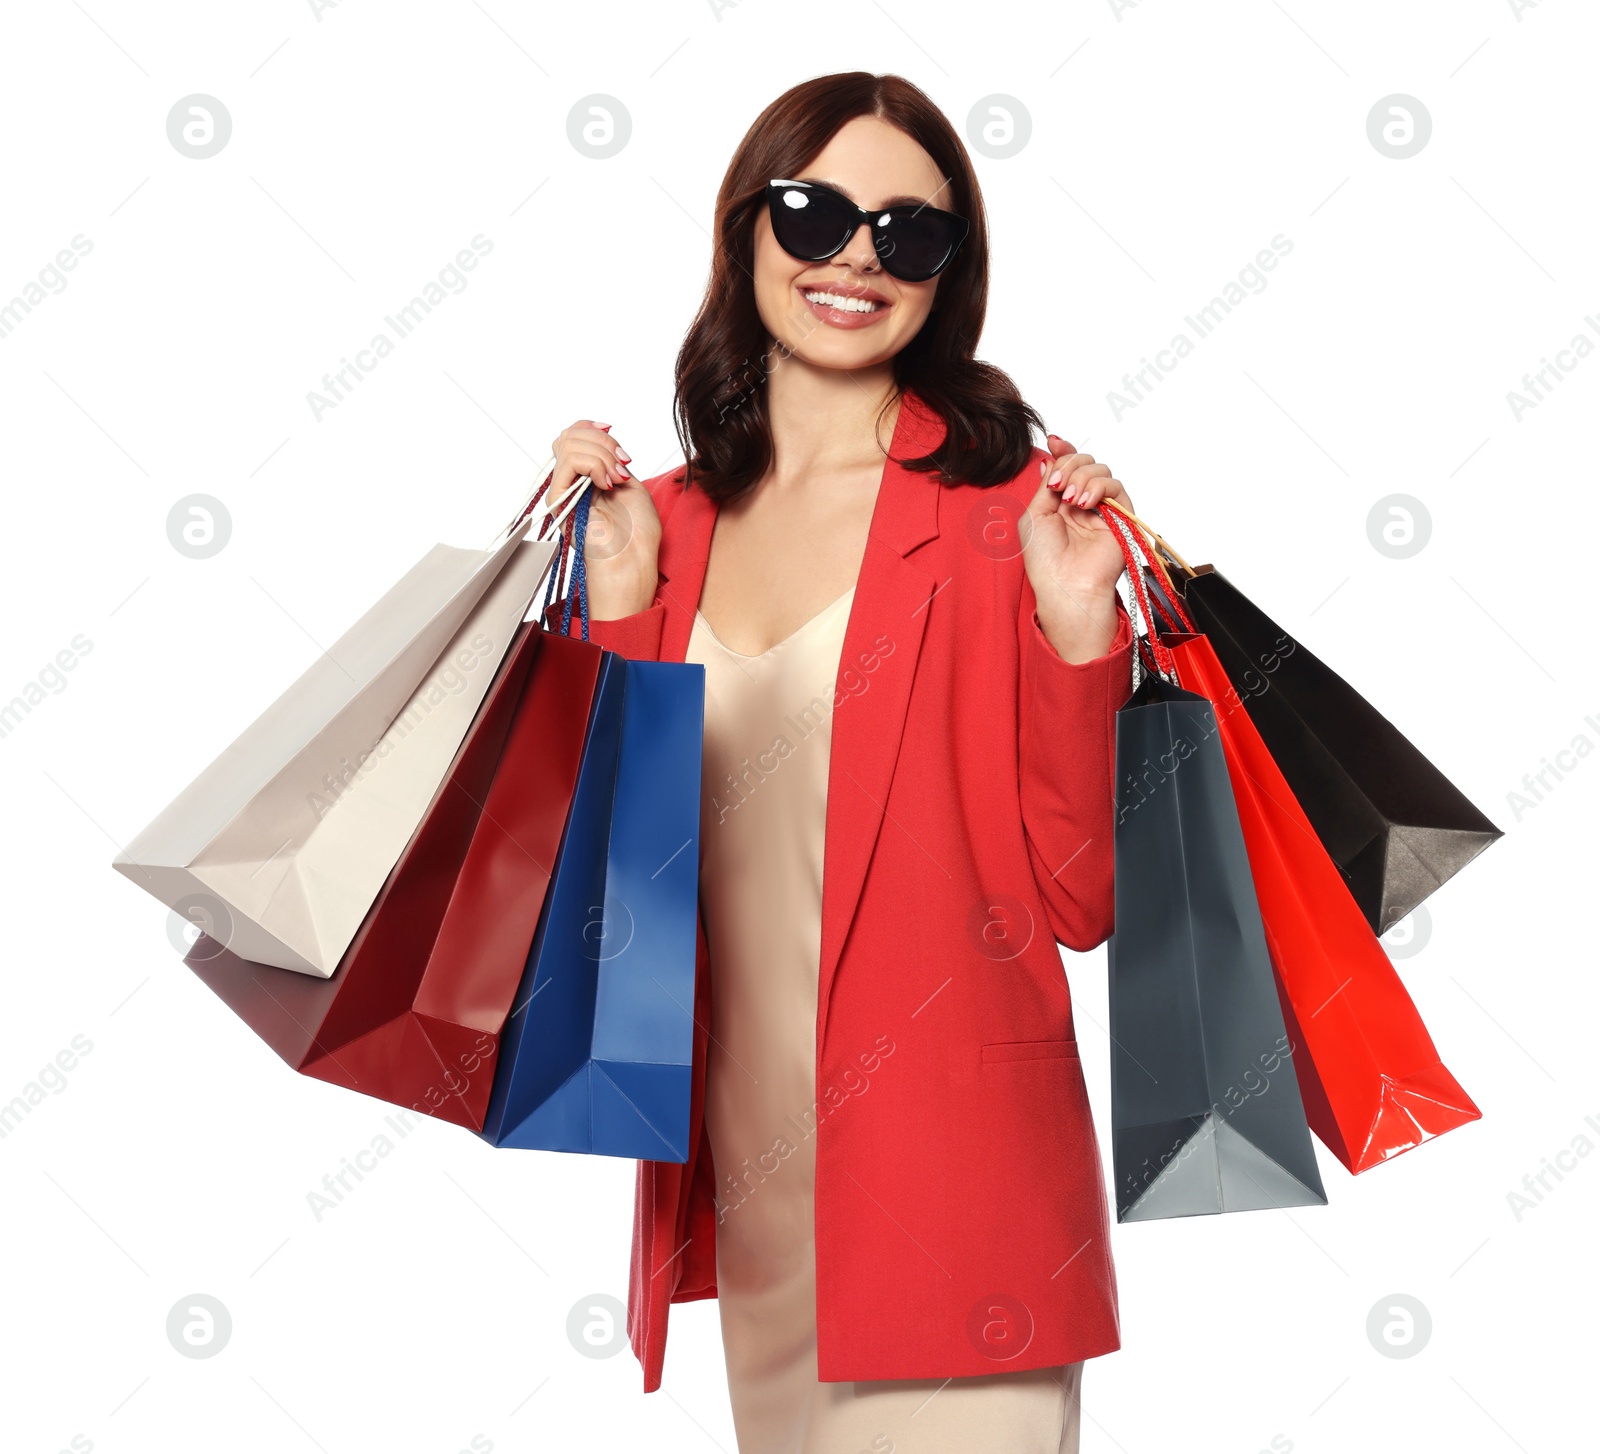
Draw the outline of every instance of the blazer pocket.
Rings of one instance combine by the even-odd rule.
[[[985,1043],[981,1045],[981,1062],[986,1063],[1067,1058],[1077,1059],[1079,1054],[1076,1039],[1051,1039],[1044,1040]]]

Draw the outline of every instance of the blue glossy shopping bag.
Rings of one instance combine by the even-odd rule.
[[[507,1021],[483,1135],[495,1145],[679,1162],[688,1161],[705,669],[697,664],[632,660],[607,650],[603,658],[572,807],[513,1013]],[[580,502],[573,533],[581,541],[586,511]],[[583,591],[581,554],[574,568],[574,593]]]

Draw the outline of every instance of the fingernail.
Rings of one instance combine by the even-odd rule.
[[[630,461],[632,456],[625,451],[618,450],[618,458],[622,461]]]
[[[1050,488],[1059,488],[1059,483],[1062,477],[1062,472],[1058,469],[1050,474],[1046,482]]]
[[[609,430],[612,426],[608,423],[604,423],[597,421],[592,421],[595,427],[605,430]]]
[[[625,466],[619,465],[618,468],[618,473],[622,475],[625,478],[631,478],[630,471]]]
[[[1048,465],[1048,460],[1042,460],[1039,464],[1039,473],[1042,480]]]

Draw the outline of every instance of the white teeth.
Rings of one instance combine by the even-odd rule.
[[[808,301],[834,307],[844,311],[870,312],[875,310],[882,305],[874,300],[822,291],[811,291],[803,294]]]

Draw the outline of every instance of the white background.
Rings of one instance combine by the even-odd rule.
[[[1518,1217],[1507,1196],[1579,1138],[1600,1147],[1592,881],[1600,754],[1588,755],[1530,810],[1506,796],[1580,734],[1600,746],[1592,650],[1596,357],[1586,357],[1519,420],[1506,395],[1580,332],[1600,342],[1595,190],[1597,15],[1574,0],[1355,3],[785,4],[770,0],[535,6],[511,0],[224,5],[85,2],[14,7],[7,16],[0,300],[14,296],[80,233],[93,249],[0,343],[6,513],[0,701],[21,693],[80,632],[93,647],[0,743],[6,829],[0,851],[11,953],[0,1025],[0,1102],[83,1035],[93,1047],[0,1143],[5,1274],[0,1445],[9,1451],[365,1451],[734,1448],[714,1301],[674,1306],[663,1391],[645,1397],[632,1353],[591,1360],[567,1340],[568,1311],[595,1292],[626,1298],[634,1164],[493,1149],[457,1127],[423,1125],[320,1222],[306,1196],[383,1129],[383,1105],[292,1073],[186,971],[167,939],[165,910],[110,870],[112,854],[434,541],[481,545],[515,508],[556,432],[579,416],[609,419],[644,476],[671,465],[670,365],[704,287],[714,190],[743,129],[787,85],[829,69],[895,71],[924,86],[963,132],[980,97],[1008,95],[1031,115],[1031,141],[1008,160],[975,154],[993,230],[993,294],[981,356],[1008,369],[1055,429],[1111,463],[1141,510],[1193,561],[1211,561],[1372,700],[1507,831],[1429,903],[1428,942],[1397,963],[1448,1064],[1484,1118],[1355,1179],[1318,1146],[1329,1206],[1115,1227],[1124,1347],[1086,1368],[1083,1449],[1139,1451],[1570,1450],[1588,1442],[1600,1154],[1582,1157]],[[480,232],[494,248],[447,301],[319,422],[306,396]],[[1147,398],[1117,419],[1107,395],[1280,233],[1293,251]],[[1069,959],[1091,1100],[1108,1151],[1104,950]],[[228,1307],[234,1331],[215,1358],[180,1358],[164,1332],[169,1308],[200,1291]],[[189,560],[167,542],[168,510],[194,492],[225,502],[233,536],[214,558]],[[198,161],[168,142],[167,113],[192,92],[220,99],[234,127],[222,151]],[[1394,92],[1420,99],[1433,120],[1428,145],[1399,161],[1368,141],[1367,113]],[[1422,1301],[1433,1331],[1416,1357],[1384,1358],[1367,1338],[1369,1311],[1397,1292]],[[1424,502],[1432,532],[1420,553],[1392,560],[1369,541],[1368,513],[1396,492]],[[632,139],[607,161],[568,142],[568,112],[593,92],[626,106]]]

